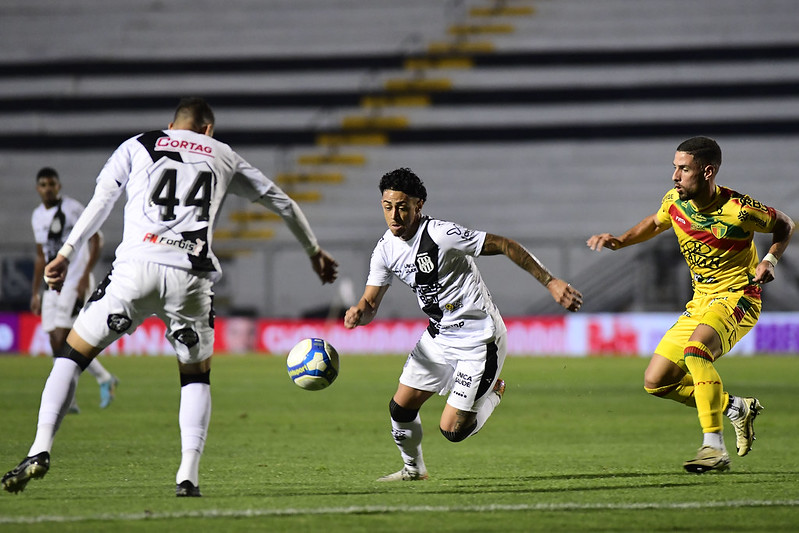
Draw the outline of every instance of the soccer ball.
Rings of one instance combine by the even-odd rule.
[[[329,387],[338,376],[339,364],[339,357],[335,348],[323,339],[317,338],[303,339],[293,347],[287,357],[287,367],[288,375],[296,385],[307,390],[319,390]]]

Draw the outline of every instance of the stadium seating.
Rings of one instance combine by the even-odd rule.
[[[516,238],[535,251],[559,275],[582,281],[597,309],[654,308],[664,295],[641,296],[642,281],[622,291],[608,281],[651,271],[651,265],[630,250],[630,261],[586,251],[585,237],[599,231],[620,232],[653,210],[669,185],[673,149],[683,138],[700,133],[717,137],[726,155],[719,182],[796,213],[799,189],[792,178],[799,163],[795,144],[799,129],[799,44],[794,33],[799,6],[792,0],[623,1],[619,0],[412,1],[286,0],[221,3],[204,0],[147,4],[77,0],[63,6],[43,0],[5,1],[0,20],[0,172],[0,197],[30,199],[4,203],[0,224],[21,229],[0,236],[6,258],[29,255],[28,216],[35,203],[31,180],[41,165],[60,169],[67,192],[85,201],[91,195],[93,179],[116,144],[135,132],[165,125],[180,94],[204,94],[217,110],[217,135],[274,178],[300,202],[324,244],[339,257],[344,272],[358,282],[364,278],[368,252],[384,226],[377,210],[377,177],[394,167],[410,166],[425,179],[430,191],[427,213]],[[268,269],[255,290],[226,281],[219,288],[221,306],[254,307],[260,314],[295,315],[329,293],[302,286],[307,273],[289,268],[298,258],[284,226],[238,199],[230,199],[216,237],[228,271],[238,279]],[[488,259],[480,264],[506,314],[553,310],[516,287],[525,277]],[[790,307],[796,293],[793,270],[775,294],[775,305]],[[387,315],[417,314],[412,301],[387,302]],[[105,229],[110,243],[120,238],[120,217],[112,217]],[[676,282],[669,306],[680,300],[685,281]]]

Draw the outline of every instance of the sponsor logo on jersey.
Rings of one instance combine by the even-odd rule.
[[[172,138],[168,136],[164,136],[157,139],[154,147],[155,151],[186,152],[210,156],[213,156],[213,151],[211,147],[206,145],[185,140]]]
[[[198,257],[201,253],[206,242],[198,238],[193,241],[182,239],[175,239],[151,233],[146,233],[143,239],[144,242],[167,246],[184,251],[189,254]]]
[[[448,303],[444,305],[445,310],[449,312],[452,312],[462,307],[463,305],[462,301],[463,300],[459,299],[458,300]]]

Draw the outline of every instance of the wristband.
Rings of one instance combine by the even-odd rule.
[[[770,263],[775,268],[778,262],[778,258],[771,253],[768,253],[763,257],[763,261],[766,261]]]
[[[68,260],[69,260],[74,250],[73,246],[69,244],[65,244],[59,249],[58,254],[63,256],[64,257]]]

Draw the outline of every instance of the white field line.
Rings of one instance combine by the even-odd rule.
[[[500,504],[465,506],[358,506],[315,508],[294,508],[278,509],[272,508],[233,510],[208,509],[204,510],[167,512],[111,513],[77,516],[68,516],[46,515],[31,517],[0,517],[0,524],[69,523],[96,521],[117,521],[130,522],[146,520],[193,518],[239,518],[275,516],[334,515],[411,513],[485,512],[544,511],[667,510],[679,510],[746,507],[799,507],[799,500],[738,500],[736,501],[696,502],[605,504],[575,503]]]

